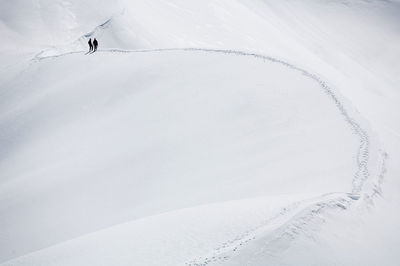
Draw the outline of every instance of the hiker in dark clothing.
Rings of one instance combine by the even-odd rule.
[[[93,46],[91,38],[90,38],[88,42],[89,46],[89,52],[93,50]]]
[[[97,51],[98,43],[98,42],[95,37],[93,43],[94,47],[94,51]]]

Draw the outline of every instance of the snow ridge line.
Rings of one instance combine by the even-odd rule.
[[[341,114],[352,130],[360,138],[360,144],[357,156],[357,170],[352,181],[352,194],[360,194],[364,184],[369,177],[368,165],[369,157],[370,143],[369,136],[366,130],[364,130],[356,120],[350,116],[348,112],[331,87],[324,81],[320,77],[292,64],[276,58],[255,53],[241,51],[239,50],[212,49],[204,48],[161,48],[159,49],[127,50],[115,49],[105,50],[99,51],[102,52],[135,53],[146,52],[182,51],[210,52],[215,53],[229,54],[241,56],[246,56],[269,61],[274,63],[278,63],[296,71],[316,81],[329,97],[331,98]]]
[[[356,194],[360,194],[364,184],[369,177],[368,163],[369,159],[370,139],[366,130],[364,130],[356,120],[350,116],[343,104],[330,86],[318,76],[285,61],[272,57],[250,52],[246,52],[238,50],[202,48],[192,48],[164,48],[150,49],[128,50],[118,49],[98,50],[98,52],[130,53],[160,52],[177,51],[207,52],[251,57],[280,64],[299,72],[305,76],[312,79],[317,82],[324,91],[333,101],[340,113],[353,131],[360,138],[360,145],[357,154],[357,170],[352,180],[352,189],[351,193]],[[43,50],[32,59],[35,61],[40,61],[45,59],[56,58],[68,55],[82,53],[86,51],[78,51],[52,56],[41,56],[44,52]]]
[[[340,113],[350,128],[359,138],[360,142],[356,160],[357,168],[352,180],[352,188],[351,193],[331,193],[336,195],[335,199],[324,195],[318,197],[318,200],[309,200],[307,204],[303,204],[305,201],[294,203],[290,206],[282,209],[279,214],[265,221],[261,224],[241,234],[233,240],[227,242],[216,248],[206,257],[200,257],[186,263],[186,265],[207,265],[211,263],[227,261],[230,253],[237,251],[250,241],[256,239],[256,235],[263,232],[273,220],[283,220],[282,224],[268,234],[266,243],[257,254],[270,250],[274,242],[282,240],[293,240],[297,235],[306,233],[306,227],[317,221],[324,222],[325,218],[321,215],[330,210],[346,210],[355,202],[360,198],[362,193],[363,202],[370,206],[373,204],[373,200],[381,194],[381,188],[386,171],[385,162],[388,156],[385,151],[380,151],[381,168],[376,181],[372,180],[373,184],[371,191],[363,191],[364,185],[370,176],[368,166],[370,151],[370,139],[367,132],[349,113],[332,88],[318,76],[292,64],[276,58],[255,53],[236,50],[215,49],[203,48],[160,48],[158,49],[126,50],[119,49],[99,50],[97,52],[132,53],[161,52],[176,51],[202,52],[226,54],[240,56],[245,56],[280,64],[299,72],[305,76],[312,79],[317,82],[326,94],[330,97]],[[34,61],[40,61],[44,59],[55,58],[76,53],[85,53],[80,51],[52,56],[47,56],[43,57],[39,54],[33,58]]]

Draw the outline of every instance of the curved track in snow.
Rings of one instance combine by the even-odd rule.
[[[294,239],[297,235],[306,231],[305,228],[312,222],[324,221],[323,214],[330,210],[346,210],[357,201],[365,203],[368,206],[372,203],[373,199],[381,193],[381,185],[383,181],[385,173],[385,162],[387,155],[383,150],[377,155],[379,168],[377,176],[371,176],[369,168],[369,163],[371,151],[371,142],[370,133],[361,124],[343,103],[339,94],[320,77],[292,64],[276,58],[255,53],[233,50],[198,48],[167,48],[163,49],[127,50],[114,49],[106,50],[100,50],[97,52],[131,53],[165,52],[172,51],[193,52],[216,53],[239,56],[244,56],[279,64],[298,72],[318,83],[320,87],[332,101],[339,113],[359,140],[359,146],[356,157],[356,170],[352,179],[352,189],[347,193],[333,193],[322,195],[316,198],[300,201],[293,204],[282,209],[280,213],[273,217],[239,235],[234,239],[227,241],[214,249],[206,256],[190,260],[185,264],[190,265],[207,265],[216,262],[223,262],[230,258],[229,254],[238,251],[251,241],[255,239],[261,234],[267,239],[267,245],[275,243],[277,241]],[[38,61],[82,52],[75,52],[51,56],[42,57],[43,52],[37,55],[33,60]],[[280,225],[275,227],[266,234],[264,229],[272,223]],[[370,182],[370,186],[366,189],[366,182]],[[263,247],[264,251],[269,247]]]

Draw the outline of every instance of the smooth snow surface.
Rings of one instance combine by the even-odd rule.
[[[399,262],[400,234],[398,227],[399,181],[400,119],[397,104],[400,99],[398,88],[400,63],[400,5],[398,1],[315,1],[218,0],[196,1],[176,0],[128,1],[0,0],[0,7],[0,181],[0,265],[395,265]],[[90,55],[85,52],[88,37],[100,39],[100,51]]]

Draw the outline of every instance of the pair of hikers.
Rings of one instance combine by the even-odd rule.
[[[97,51],[98,43],[98,42],[95,37],[92,44],[92,39],[90,38],[88,42],[89,46],[89,52],[93,51],[93,52]]]

